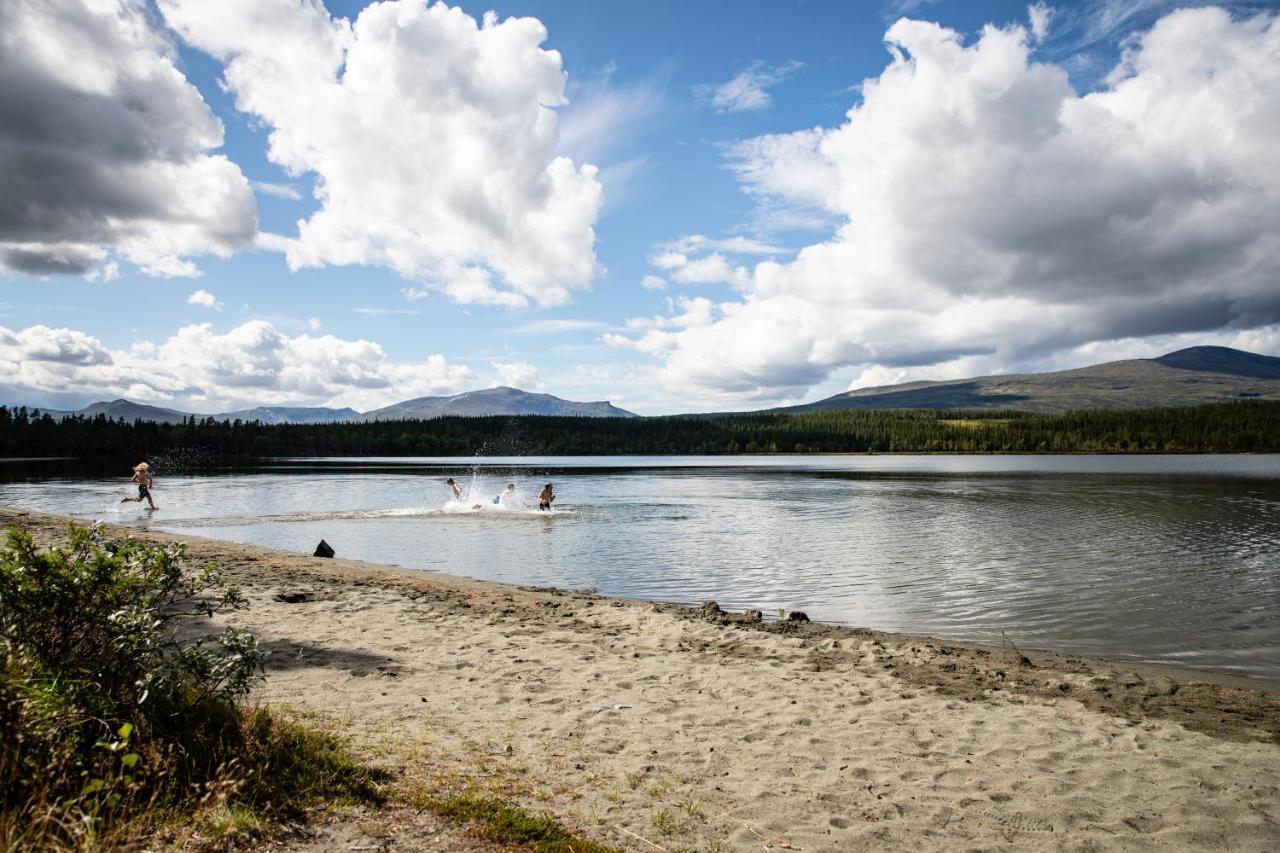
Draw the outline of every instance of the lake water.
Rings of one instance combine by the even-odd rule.
[[[1000,645],[1003,634],[1020,646],[1280,678],[1280,456],[1096,456],[600,457],[596,458],[285,460],[243,474],[157,475],[157,513],[117,501],[132,490],[126,480],[20,475],[16,466],[0,466],[0,504],[310,553],[323,537],[345,557],[513,583],[596,589],[607,595],[695,604],[711,598],[730,609],[803,610],[816,620]],[[553,478],[558,498],[550,514],[536,511],[536,491]],[[518,506],[501,510],[488,503],[508,481],[517,484]],[[448,501],[447,475],[458,479],[469,493],[463,502]]]

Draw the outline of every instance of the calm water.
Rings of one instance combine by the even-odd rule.
[[[132,490],[120,479],[19,478],[14,466],[0,466],[0,504],[309,552],[322,536],[346,557],[515,583],[596,589],[607,595],[694,603],[713,598],[726,608],[802,609],[818,620],[999,644],[1002,630],[1018,645],[1280,678],[1280,456],[870,457],[608,458],[460,460],[292,460],[241,475],[158,475],[155,515],[117,500]],[[524,506],[500,512],[487,503],[508,482],[516,483]],[[553,514],[537,513],[534,495],[546,479],[554,479],[558,498]],[[464,503],[448,502],[443,477],[457,477],[470,494]]]

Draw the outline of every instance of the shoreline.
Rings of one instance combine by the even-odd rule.
[[[110,533],[152,542],[186,541],[191,562],[218,561],[252,601],[249,609],[193,630],[209,633],[227,623],[251,629],[272,653],[258,701],[298,709],[348,729],[362,747],[409,775],[423,755],[435,766],[475,768],[522,799],[578,825],[597,840],[623,849],[748,848],[836,849],[859,844],[887,849],[949,849],[959,845],[1044,849],[1163,845],[1264,850],[1280,841],[1280,682],[1194,670],[980,645],[812,623],[743,621],[741,614],[527,587],[108,525]],[[58,540],[70,519],[0,507],[0,524],[29,528],[41,546]]]

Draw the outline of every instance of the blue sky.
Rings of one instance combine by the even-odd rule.
[[[0,216],[0,326],[8,342],[0,354],[0,396],[7,402],[70,407],[114,395],[206,412],[252,404],[385,405],[408,397],[509,383],[574,399],[607,399],[642,413],[753,408],[819,398],[855,385],[1073,366],[1211,341],[1278,353],[1275,238],[1263,226],[1280,218],[1276,183],[1261,153],[1276,141],[1277,4],[1256,1],[1193,11],[1153,0],[1044,4],[948,1],[719,3],[461,2],[467,17],[538,18],[565,77],[565,104],[538,104],[556,88],[556,58],[519,52],[474,60],[470,32],[421,17],[422,2],[400,1],[398,23],[361,28],[363,3],[331,1],[305,15],[289,0],[275,19],[248,21],[251,4],[228,3],[219,21],[184,0],[122,4],[113,18],[90,17],[75,0],[17,4],[3,13],[27,46],[0,66],[5,89],[41,84],[48,112],[101,94],[100,121],[56,132],[68,161],[120,175],[103,142],[114,112],[172,118],[173,129],[121,121],[121,132],[146,135],[136,183],[157,174],[155,192],[127,208],[162,209],[133,223],[112,204],[75,191],[56,202],[67,221],[108,223],[46,237]],[[334,74],[395,77],[355,106],[308,83],[317,23],[337,33],[355,21],[357,37]],[[496,193],[510,218],[473,249],[464,220],[474,199]],[[7,189],[25,218],[71,170]],[[10,138],[39,141],[30,103],[13,97]],[[75,52],[71,20],[116,35],[92,40],[100,56]],[[325,209],[325,183],[334,188],[324,232],[307,244],[297,225]],[[0,148],[0,165],[30,175],[30,148]],[[549,197],[543,184],[555,157],[567,157],[573,170]],[[442,148],[412,134],[456,120]],[[389,30],[426,34],[391,58]],[[1182,45],[1194,37],[1223,48],[1190,58]],[[268,149],[273,131],[288,138],[296,162]],[[222,143],[209,145],[201,109],[222,125]],[[165,199],[166,178],[147,158],[181,165]],[[362,117],[348,127],[326,115],[330,103]],[[545,119],[527,142],[504,128]],[[1202,120],[1178,119],[1179,105],[1195,104]],[[509,222],[537,222],[546,228],[514,234]],[[419,203],[437,212],[412,229]],[[1229,136],[1238,150],[1199,147]],[[40,64],[65,48],[63,67]]]

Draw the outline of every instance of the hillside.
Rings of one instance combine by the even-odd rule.
[[[278,407],[265,406],[213,415],[216,420],[239,420],[247,422],[257,421],[266,424],[288,424],[329,423],[347,421],[358,417],[360,413],[348,407],[339,409],[319,407]]]
[[[1242,399],[1280,400],[1280,359],[1223,347],[1192,347],[1152,359],[1133,359],[1050,373],[999,375],[938,382],[925,381],[853,390],[811,403],[771,410],[778,412],[807,412],[846,409],[1009,409],[1032,412],[1060,412],[1084,409],[1115,410],[1202,404]]]
[[[359,419],[368,421],[387,420],[428,419],[446,416],[532,415],[629,418],[638,416],[633,413],[613,406],[606,401],[579,403],[544,394],[535,394],[508,387],[497,387],[450,396],[417,398],[366,413]]]
[[[69,414],[83,416],[92,418],[102,414],[111,419],[128,421],[139,420],[161,423],[180,423],[190,416],[187,413],[133,402],[125,399],[117,399],[109,402],[96,402]]]

